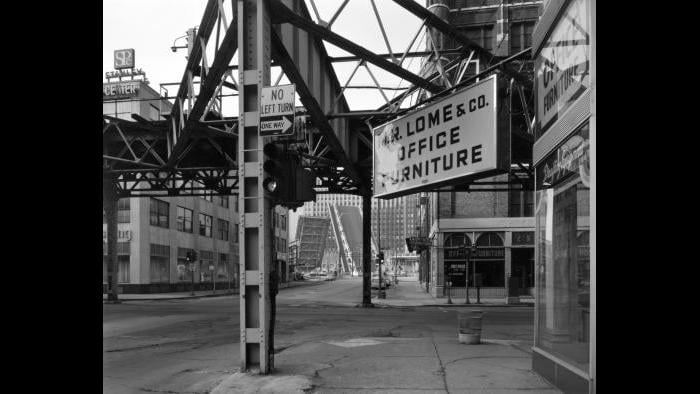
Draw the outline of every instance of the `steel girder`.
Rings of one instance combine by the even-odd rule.
[[[111,172],[114,177],[114,182],[119,198],[157,196],[167,197],[180,196],[228,195],[237,194],[238,175],[236,169],[224,168],[184,168],[182,169],[147,169],[119,170]]]
[[[226,152],[235,152],[232,148],[236,141],[234,133],[222,133],[203,125],[193,128],[191,135],[172,167],[165,164],[168,152],[167,135],[170,130],[168,122],[160,121],[153,122],[141,118],[139,122],[132,122],[104,115],[103,125],[103,173],[113,179],[117,187],[119,197],[135,197],[152,195],[171,196],[181,195],[230,194],[235,192],[237,184],[235,154],[233,158]]]
[[[280,2],[280,0],[269,0],[272,13],[277,23],[287,22],[309,33],[319,37],[385,70],[431,92],[436,93],[442,89],[441,87],[428,81],[368,50],[362,47],[322,26],[315,23],[311,20],[296,13]]]
[[[339,163],[344,167],[344,170],[362,192],[368,192],[365,182],[341,146],[329,121],[322,110],[320,105],[310,90],[299,70],[290,56],[276,31],[273,29],[271,33],[272,51],[272,56],[282,67],[289,79],[296,84],[296,89],[299,95],[300,100],[306,109],[314,124],[325,139],[326,143],[333,151],[334,155]]]
[[[189,96],[195,95],[191,90],[191,80],[195,72],[201,69],[199,64],[202,58],[202,53],[206,50],[202,46],[202,42],[206,45],[213,29],[219,12],[218,0],[208,0],[206,7],[190,52],[184,73],[181,81],[170,117],[173,123],[173,128],[168,138],[168,143],[174,151],[178,141],[181,137],[184,125],[182,121],[185,116],[181,116],[184,109],[182,106],[185,99]]]
[[[453,38],[457,41],[461,43],[466,50],[474,50],[480,58],[489,63],[496,57],[493,54],[471,40],[463,33],[455,28],[435,14],[418,3],[414,0],[392,0],[396,3],[420,19],[425,20],[427,25],[438,30],[442,33]],[[526,86],[530,85],[532,81],[525,77],[506,63],[501,65],[503,72],[510,77],[515,79],[517,82]]]

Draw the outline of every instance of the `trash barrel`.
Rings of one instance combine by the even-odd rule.
[[[479,344],[481,335],[483,311],[473,311],[465,313],[458,313],[458,337],[459,343],[470,344]]]

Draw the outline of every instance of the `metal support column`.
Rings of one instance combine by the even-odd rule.
[[[259,99],[261,87],[270,85],[270,25],[268,1],[238,0],[237,5],[239,55],[239,136],[238,140],[240,229],[240,331],[240,351],[241,369],[266,374],[271,373],[272,355],[268,348],[271,312],[270,308],[269,277],[271,262],[271,200],[263,191],[262,183],[264,178],[262,146],[264,141],[259,135]]]
[[[373,306],[371,300],[371,267],[372,263],[371,244],[371,212],[372,214],[371,197],[370,193],[362,196],[362,207],[363,211],[362,220],[362,254],[363,258],[362,271],[363,281],[362,304],[363,307],[369,307]]]
[[[105,176],[103,179],[103,205],[105,212],[107,227],[107,247],[108,261],[107,265],[108,295],[107,300],[114,303],[118,302],[118,280],[117,243],[117,220],[118,198],[113,177]]]

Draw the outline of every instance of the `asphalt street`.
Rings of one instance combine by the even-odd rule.
[[[226,377],[239,370],[239,300],[237,296],[178,300],[130,301],[119,304],[104,304],[103,309],[103,392],[110,393],[155,392],[209,392]],[[356,278],[286,289],[279,293],[275,338],[276,352],[280,357],[292,349],[311,343],[339,341],[351,338],[416,338],[432,335],[452,336],[456,331],[458,312],[470,309],[485,310],[483,337],[509,344],[527,353],[533,334],[533,307],[434,307],[358,308],[361,298],[361,280]],[[276,366],[288,372],[294,371],[294,359]]]

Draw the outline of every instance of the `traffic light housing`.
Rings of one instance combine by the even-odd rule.
[[[274,204],[281,205],[290,209],[295,209],[302,206],[305,201],[314,201],[316,194],[314,189],[316,178],[315,173],[309,169],[303,168],[299,156],[291,153],[287,150],[284,144],[279,142],[270,142],[264,146],[263,151],[267,158],[262,166],[267,175],[263,183],[264,189],[270,194]]]

